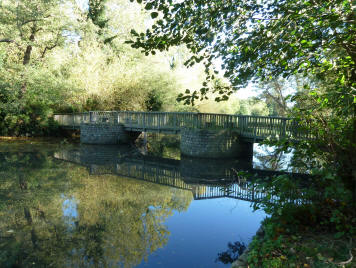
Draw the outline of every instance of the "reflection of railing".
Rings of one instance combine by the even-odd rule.
[[[218,198],[223,198],[223,197],[255,202],[267,196],[267,192],[254,191],[254,184],[248,184],[246,188],[242,186],[237,183],[232,183],[225,186],[199,186],[193,189],[193,196],[195,200],[211,199]],[[271,195],[271,201],[273,198]]]
[[[161,112],[146,112],[124,111],[92,111],[88,113],[74,114],[61,114],[55,115],[55,120],[61,125],[67,127],[79,127],[80,123],[100,123],[115,124],[120,123],[124,125],[127,130],[172,133],[177,133],[183,128],[212,129],[230,129],[235,131],[245,138],[254,139],[263,139],[267,137],[285,137],[295,139],[307,139],[311,138],[309,131],[300,127],[298,123],[293,119],[280,117],[254,116],[221,114],[195,113]]]
[[[95,164],[85,159],[85,155],[81,155],[79,151],[63,151],[55,153],[55,158],[72,162],[88,167],[91,175],[95,175],[114,174],[120,176],[172,187],[191,191],[195,200],[218,198],[231,198],[253,202],[257,201],[267,196],[268,192],[254,191],[254,186],[247,181],[240,183],[233,179],[227,171],[232,169],[228,167],[221,175],[214,179],[206,179],[191,177],[188,178],[189,174],[185,170],[182,174],[181,170],[180,161],[175,160],[165,164],[164,161],[150,161],[139,159],[134,157],[130,158],[114,159],[109,163],[103,164]],[[273,200],[273,195],[270,199]]]

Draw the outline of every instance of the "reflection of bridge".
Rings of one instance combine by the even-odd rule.
[[[97,175],[112,174],[172,187],[191,191],[195,200],[226,197],[249,201],[255,201],[266,196],[267,193],[254,191],[254,186],[243,178],[239,178],[233,169],[241,169],[248,170],[252,173],[261,177],[265,177],[282,174],[282,172],[265,171],[252,169],[243,164],[232,161],[188,159],[176,160],[150,157],[141,155],[133,154],[119,157],[121,153],[119,147],[95,146],[82,146],[78,149],[74,150],[64,150],[55,153],[55,158],[72,162],[85,166],[89,169],[90,174]]]
[[[82,143],[93,144],[105,144],[126,143],[137,136],[140,132],[152,132],[181,134],[181,150],[183,155],[211,158],[229,157],[239,155],[252,153],[252,143],[261,141],[268,137],[279,138],[287,138],[291,140],[298,140],[311,138],[309,132],[301,128],[296,121],[289,118],[277,117],[232,115],[220,114],[192,113],[164,112],[130,112],[122,111],[102,112],[97,111],[87,113],[77,114],[55,115],[55,119],[62,127],[77,128],[81,130],[81,139]]]

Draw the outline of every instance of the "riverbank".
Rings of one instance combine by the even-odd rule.
[[[73,144],[77,144],[81,141],[79,139],[60,137],[18,137],[0,136],[0,152],[4,152],[23,151],[21,152],[31,151],[35,149],[37,150],[41,150],[44,148],[52,150],[64,145]]]
[[[23,141],[30,142],[47,142],[51,143],[58,142],[58,143],[63,142],[68,142],[79,143],[80,141],[79,137],[75,136],[53,136],[33,137],[28,137],[22,136],[18,137],[14,136],[0,136],[0,141],[15,142],[25,142]]]
[[[322,231],[317,228],[309,226],[305,226],[304,231],[295,232],[292,226],[288,226],[278,223],[274,220],[269,218],[264,221],[251,242],[243,254],[232,264],[231,268],[257,268],[264,267],[269,268],[298,267],[312,268],[313,267],[327,268],[342,267],[349,268],[356,267],[356,235],[345,235],[340,238],[339,233]]]

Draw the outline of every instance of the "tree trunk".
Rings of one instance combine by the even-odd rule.
[[[25,54],[24,52],[23,65],[27,65],[30,62],[32,49],[32,44],[29,44],[26,49]],[[34,30],[33,30],[29,39],[32,43],[35,39]]]
[[[26,48],[23,59],[23,64],[24,66],[28,64],[30,64],[29,63],[31,59],[31,55],[33,47],[32,48],[32,43],[35,39],[35,36],[36,28],[34,25],[31,30],[31,34],[29,40],[31,42]],[[21,99],[24,93],[25,95],[27,88],[27,84],[25,81],[21,87],[20,97]]]

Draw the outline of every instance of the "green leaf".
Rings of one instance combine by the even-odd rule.
[[[131,29],[130,33],[135,36],[138,36],[138,33],[133,29]]]
[[[158,12],[152,12],[151,14],[151,18],[154,19],[158,17]]]
[[[153,7],[153,3],[147,3],[145,7],[146,10],[151,10]]]

